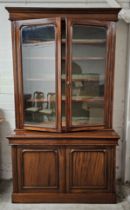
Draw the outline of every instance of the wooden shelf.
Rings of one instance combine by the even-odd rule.
[[[90,74],[75,74],[77,75],[72,75],[72,80],[77,81],[90,81],[95,82],[100,80],[101,81],[105,80],[104,79],[104,75],[92,74],[88,75]],[[51,76],[47,75],[49,76],[42,78],[26,78],[27,81],[40,81],[38,82],[42,81],[40,82],[45,81],[54,81],[55,78],[50,75]],[[62,74],[61,77],[62,80],[65,80],[66,79],[66,75],[64,74]]]
[[[104,101],[104,97],[98,97],[84,96],[72,96],[72,101],[80,102],[84,101],[82,102],[95,102],[95,101],[99,102],[103,102]],[[30,98],[32,99],[28,99],[28,102],[43,102],[43,103],[47,102],[47,101],[46,97],[45,99],[34,99]],[[66,96],[62,96],[62,101],[65,101],[66,100]]]
[[[53,61],[57,58],[53,57],[37,57],[33,56],[35,57],[25,57],[22,59],[27,60],[48,60],[46,61],[50,60]]]
[[[54,44],[55,43],[55,39],[54,41],[50,40],[52,41],[44,41],[32,40],[28,40],[28,42],[22,43],[22,47],[23,46],[27,47],[25,46],[31,46],[31,44],[34,48],[34,46],[38,46],[41,45],[39,46],[43,45],[47,45]]]
[[[79,102],[103,102],[104,101],[104,97],[95,97],[87,96],[89,97],[85,96],[72,96],[72,101]],[[65,101],[66,99],[66,97],[64,96],[62,96],[62,101]]]
[[[102,44],[106,43],[106,39],[73,39],[72,42],[74,44],[89,44],[87,45],[92,44]],[[22,43],[23,46],[27,46],[30,45],[28,46],[33,45],[33,46],[35,45],[39,45],[43,44],[41,45],[51,44],[55,43],[55,40],[48,41],[44,41],[43,39],[43,41],[35,40],[29,40],[26,42]],[[62,39],[62,42],[63,44],[66,43],[66,39]]]
[[[27,78],[26,81],[30,81],[35,82],[35,81],[44,82],[42,81],[46,82],[44,81],[48,82],[49,81],[54,82],[55,80],[55,78],[52,78],[51,76],[47,78],[46,77],[44,78]]]
[[[104,79],[103,76],[104,75],[94,74],[76,74],[72,75],[72,80],[77,81],[95,81],[93,82],[98,81],[100,80],[100,81]],[[61,77],[63,81],[64,80],[66,79],[66,75],[64,74],[63,73]]]
[[[94,125],[103,124],[103,121],[102,123],[103,119],[102,118],[98,118],[94,117],[96,118],[89,117],[91,118],[88,118],[84,119],[86,118],[83,119],[79,117],[74,117],[73,116],[72,121],[73,126],[77,126],[81,124],[81,125],[84,124],[91,125],[96,124]]]
[[[81,125],[83,124],[92,125],[94,124],[90,121],[95,121],[95,123],[96,125],[101,124],[102,120],[102,119],[97,118],[93,119],[89,119],[88,117],[84,118],[86,117],[81,118],[83,117],[73,117],[72,122],[72,123],[75,127],[77,124],[77,126],[81,124]],[[35,125],[37,128],[37,126],[40,127],[38,126],[43,127],[49,127],[47,128],[55,127],[55,121],[51,120],[53,121],[49,120],[51,121],[39,122],[40,123],[36,122],[30,122],[32,121],[25,122],[25,126]],[[64,119],[62,122],[62,126],[65,126],[66,125],[66,121]]]
[[[95,124],[101,124],[101,123],[103,119],[102,118],[90,117],[91,118],[87,117],[72,117],[72,123],[73,125],[86,124],[91,124],[89,125],[94,124],[90,121],[94,121],[93,122],[95,121]],[[49,120],[51,121],[36,122],[31,121],[25,122],[25,124],[26,126],[31,125],[33,125],[42,127],[46,126],[44,127],[48,126],[46,127],[55,127],[55,121],[53,120]],[[62,117],[62,125],[64,126],[66,124],[65,117]]]
[[[99,56],[101,57],[95,56],[96,57],[92,56],[94,57],[86,56],[84,57],[72,57],[73,62],[74,61],[78,61],[91,60],[105,60],[105,57]],[[35,57],[25,57],[22,59],[27,60],[44,60],[48,61],[49,60],[54,61],[55,59],[55,57],[37,57],[33,56]],[[62,57],[62,60],[66,60],[66,57]]]
[[[73,39],[72,42],[74,44],[102,44],[106,43],[106,39]],[[65,43],[66,41],[66,39],[62,39],[62,43]]]
[[[39,122],[35,122],[31,121],[25,122],[25,126],[29,126],[32,125],[30,126],[42,127],[51,128],[55,128],[56,124],[57,123],[53,120],[54,121],[47,121]]]
[[[88,57],[72,57],[72,60],[75,61],[79,61],[94,60],[100,60],[98,61],[103,60],[105,60],[105,57],[90,57],[86,56]],[[25,57],[22,59],[27,60],[43,60],[50,61],[48,60],[52,61],[55,61],[55,57]],[[62,60],[66,60],[66,57],[62,57]]]
[[[102,97],[97,97],[89,98],[91,97],[87,98],[86,96],[73,96],[72,99],[73,101],[82,102],[80,101],[88,102],[103,101],[104,101],[104,98]],[[47,99],[29,99],[28,102],[43,102],[43,103],[47,102]],[[64,96],[62,96],[62,101],[65,101],[66,99],[66,97]]]
[[[100,60],[98,61],[103,60],[105,60],[105,57],[91,57],[87,56],[85,57],[72,57],[72,61],[80,61],[93,60],[91,61],[96,60]],[[66,60],[66,57],[62,57],[62,60]]]

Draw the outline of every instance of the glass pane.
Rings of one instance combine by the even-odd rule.
[[[56,48],[55,37],[55,29],[53,25],[42,25],[38,26],[28,26],[22,28],[22,56],[23,78],[24,104],[24,120],[26,125],[31,125],[37,127],[46,127],[51,128],[56,127],[56,96],[55,73],[55,52]]]
[[[66,115],[65,112],[66,114],[65,108],[66,110],[66,99],[65,94],[66,96],[66,92],[65,88],[66,90],[65,79],[65,75],[64,77],[65,73],[65,61],[62,60],[62,80],[61,84],[62,90],[62,127],[65,127],[66,125]],[[62,48],[63,49],[64,49],[63,45]]]
[[[61,54],[62,58],[61,63],[61,74],[62,74],[61,78],[62,78],[61,82],[62,98],[62,127],[65,127],[66,125],[66,116],[65,112],[66,106],[65,108],[66,102],[66,96],[65,98],[66,92],[65,93],[66,89],[65,91],[66,87],[66,80],[65,82],[66,76],[66,61],[65,57],[66,45],[66,41],[65,26],[65,21],[62,21],[62,31],[61,29],[62,33],[61,35],[62,37],[62,41],[61,50],[62,50]]]
[[[106,49],[106,30],[104,27],[100,27],[83,25],[74,25],[73,29],[72,46],[72,100],[72,126],[95,125],[104,124],[104,89],[105,71]]]

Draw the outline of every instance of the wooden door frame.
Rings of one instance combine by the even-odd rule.
[[[112,127],[112,120],[113,100],[113,90],[114,78],[113,80],[114,74],[114,64],[115,44],[115,22],[102,21],[96,20],[88,20],[84,18],[68,18],[66,19],[67,35],[67,44],[66,49],[67,47],[66,54],[67,59],[66,80],[66,114],[67,118],[66,120],[67,130],[70,131],[88,130],[101,129],[111,129]],[[72,91],[71,87],[72,79],[71,65],[72,61],[72,29],[74,24],[80,25],[93,26],[103,27],[106,28],[106,57],[105,78],[104,99],[104,124],[91,126],[93,125],[87,126],[89,125],[83,126],[72,126],[72,107],[71,103]]]
[[[17,129],[40,130],[54,132],[54,131],[59,132],[61,131],[61,18],[59,17],[54,17],[56,18],[51,18],[33,19],[17,21],[13,23],[12,27],[14,32],[13,33],[13,49],[14,61],[14,75],[15,97],[16,117],[16,129]],[[54,128],[45,128],[33,126],[24,126],[24,113],[23,92],[23,86],[22,65],[22,59],[21,38],[21,28],[25,26],[42,25],[51,25],[49,24],[53,24],[55,28],[55,32],[56,50],[55,49],[56,59],[55,77],[56,83],[56,100],[57,104],[56,109],[56,127]]]

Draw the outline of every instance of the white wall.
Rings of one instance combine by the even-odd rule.
[[[11,45],[11,32],[10,21],[8,21],[8,14],[4,7],[5,7],[5,3],[0,3],[0,61],[0,108],[5,118],[5,122],[0,125],[0,165],[0,176],[3,178],[8,179],[12,177],[11,168],[11,158],[10,147],[6,138],[11,131],[15,128],[14,103],[13,80],[12,54]],[[117,148],[117,178],[121,178],[121,172],[122,168],[121,164],[122,146],[124,127],[124,107],[125,79],[126,71],[127,37],[127,33],[128,27],[126,23],[120,20],[117,26],[117,33],[116,54],[115,77],[114,105],[114,115],[113,124],[116,131],[120,134],[121,138],[119,142],[119,146]],[[28,4],[18,4],[14,3],[7,5],[14,6],[31,6]],[[39,6],[42,4],[31,4],[34,6]],[[126,3],[129,4],[129,1],[124,1],[126,6]],[[79,4],[77,2],[77,7]],[[100,1],[100,3],[102,2],[104,1]]]
[[[121,137],[118,143],[117,150],[117,165],[116,167],[117,171],[117,175],[118,179],[120,176],[121,178],[122,170],[124,170],[122,159],[122,152],[124,137],[124,131],[125,103],[126,80],[126,73],[127,49],[128,28],[128,25],[122,20],[120,20],[117,24],[116,43],[116,56],[115,61],[116,59],[115,66],[115,71],[114,96],[113,121],[113,126],[114,128],[120,136]]]
[[[128,37],[128,42],[127,59],[127,64],[126,81],[126,92],[125,99],[126,97],[125,112],[125,122],[124,137],[122,153],[123,155],[122,161],[124,165],[124,171],[123,169],[122,174],[124,181],[130,181],[130,150],[130,18],[129,20]],[[130,10],[129,13],[130,15]]]
[[[11,31],[10,23],[8,20],[8,14],[5,10],[3,5],[0,5],[0,28],[2,29],[0,32],[0,107],[1,111],[4,116],[5,120],[1,125],[0,123],[0,127],[1,133],[0,131],[1,136],[0,141],[0,169],[0,173],[2,177],[9,178],[12,176],[11,173],[11,161],[10,157],[11,157],[10,151],[10,147],[8,146],[8,142],[6,138],[6,137],[10,132],[10,131],[14,129],[15,125],[14,114],[14,106],[13,85],[13,74],[12,63],[11,36],[10,29]]]

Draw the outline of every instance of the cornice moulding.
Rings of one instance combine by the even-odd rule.
[[[130,22],[130,9],[122,9],[119,14],[119,19],[123,19],[125,22],[129,24]]]

